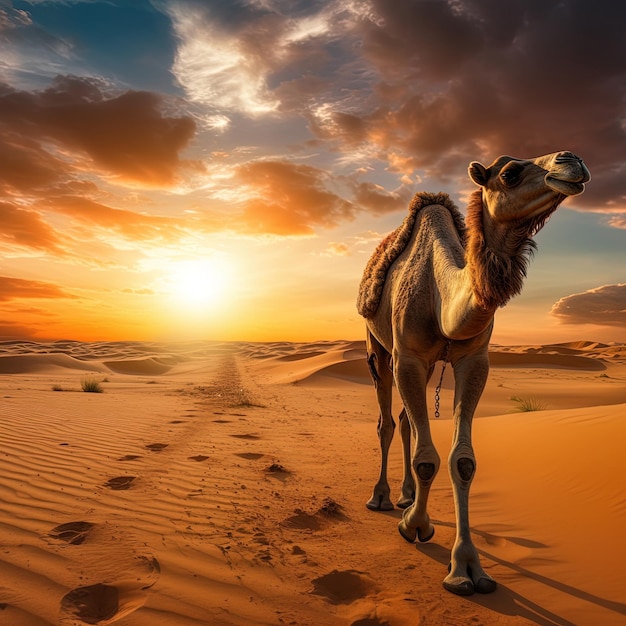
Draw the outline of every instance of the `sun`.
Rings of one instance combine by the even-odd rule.
[[[185,260],[172,262],[169,269],[168,284],[168,292],[177,304],[193,309],[205,309],[220,305],[228,295],[232,281],[232,268],[226,259],[218,257],[210,257],[201,259]]]

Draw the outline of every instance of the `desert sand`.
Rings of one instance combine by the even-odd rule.
[[[260,343],[16,342],[0,342],[0,624],[10,626],[112,624],[123,626],[274,625],[431,626],[626,625],[626,493],[623,468],[626,433],[626,346],[585,342],[536,346],[491,346],[491,375],[474,423],[474,442],[478,465],[470,499],[472,532],[486,569],[500,584],[495,594],[462,598],[447,593],[442,586],[454,533],[453,501],[445,461],[431,492],[430,512],[437,530],[430,544],[408,545],[396,531],[401,510],[377,514],[364,507],[378,474],[377,407],[366,367],[364,342]],[[441,419],[430,421],[441,459],[447,458],[450,439],[453,373],[449,367],[444,376]],[[390,454],[390,482],[397,498],[401,479],[401,450],[398,436]],[[100,383],[103,393],[84,393],[80,386],[86,377]],[[520,412],[523,403],[537,410]]]

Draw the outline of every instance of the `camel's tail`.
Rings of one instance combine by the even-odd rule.
[[[436,193],[418,192],[414,196],[409,206],[409,212],[401,225],[382,240],[373,253],[367,264],[360,284],[357,302],[357,309],[360,315],[366,318],[371,318],[378,308],[387,273],[392,264],[405,248],[411,236],[417,215],[422,208],[432,205],[441,205],[449,210],[454,220],[457,230],[461,233],[465,231],[464,219],[456,206],[446,193]]]

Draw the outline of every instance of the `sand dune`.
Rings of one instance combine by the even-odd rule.
[[[474,426],[478,473],[472,488],[471,517],[474,537],[486,568],[501,584],[493,595],[463,599],[449,595],[441,585],[454,535],[451,490],[445,469],[438,475],[430,498],[436,527],[435,539],[416,548],[405,543],[395,531],[400,511],[375,514],[364,508],[378,471],[377,412],[362,341],[243,343],[199,342],[55,342],[0,342],[0,572],[0,626],[114,624],[123,626],[260,625],[416,626],[626,625],[626,599],[619,567],[626,556],[626,501],[620,467],[626,427],[626,347],[586,341],[540,346],[491,346],[492,371]],[[444,459],[452,436],[453,369],[446,368],[442,393],[442,419],[431,421],[433,437]],[[103,394],[55,392],[52,387],[77,392],[88,373],[101,379]],[[390,460],[391,487],[397,492],[401,477],[400,445],[394,442]],[[545,410],[521,413],[514,398],[534,398]],[[442,369],[438,365],[430,383],[432,392]]]

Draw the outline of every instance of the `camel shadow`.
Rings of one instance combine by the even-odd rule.
[[[554,613],[500,583],[495,593],[487,595],[476,594],[465,599],[505,615],[523,617],[541,626],[578,626],[574,623]],[[477,549],[482,557],[489,559],[502,566],[507,568],[516,573],[562,593],[567,594],[578,600],[583,600],[622,616],[626,616],[626,604],[621,602],[613,601],[531,571],[516,564],[496,556],[482,549]],[[415,546],[421,553],[437,561],[447,567],[450,557],[450,549],[436,543],[428,543]],[[507,536],[506,540],[529,547],[546,547],[542,544],[525,539]],[[488,540],[495,538],[492,534],[472,529],[472,533]],[[433,524],[454,528],[454,523],[433,520]]]

